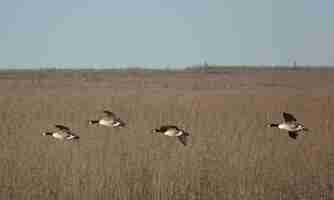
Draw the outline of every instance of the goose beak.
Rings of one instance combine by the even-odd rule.
[[[307,128],[303,128],[303,131],[309,131],[309,129]]]

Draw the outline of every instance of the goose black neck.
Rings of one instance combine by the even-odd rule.
[[[268,126],[273,127],[278,127],[280,125],[278,124],[272,123]]]

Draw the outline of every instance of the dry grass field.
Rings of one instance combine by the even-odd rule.
[[[65,200],[144,199],[165,200],[264,199],[301,199],[334,199],[334,70],[326,69],[227,69],[206,72],[182,71],[127,70],[106,70],[102,71],[84,70],[4,71],[0,72],[0,200],[6,200]],[[266,127],[266,123],[282,121],[282,111],[292,113],[311,130],[307,134],[299,136],[297,140],[292,140],[285,132]],[[103,109],[112,110],[128,123],[128,128],[120,129],[90,127],[87,121],[98,117]],[[184,146],[174,138],[151,134],[149,130],[163,124],[175,124],[189,131],[191,135],[188,146]],[[79,142],[65,142],[42,136],[42,131],[51,130],[56,123],[71,127],[81,137]]]

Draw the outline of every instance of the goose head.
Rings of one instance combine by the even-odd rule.
[[[159,129],[155,128],[156,129],[152,129],[151,132],[153,134],[160,133]]]

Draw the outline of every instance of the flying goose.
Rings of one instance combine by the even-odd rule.
[[[278,123],[274,123],[268,124],[268,127],[276,127],[280,129],[288,131],[290,137],[294,139],[296,139],[298,135],[298,132],[303,131],[308,131],[308,129],[302,124],[297,122],[296,118],[291,114],[289,113],[283,112],[283,114],[284,122]]]
[[[172,125],[162,125],[164,126],[160,126],[160,128],[153,129],[152,132],[153,133],[159,133],[164,135],[173,137],[177,137],[179,140],[183,145],[187,145],[187,138],[189,135],[190,134],[181,129],[176,126]]]
[[[103,112],[105,116],[100,119],[95,120],[91,120],[90,119],[89,124],[95,124],[104,126],[113,127],[123,127],[125,126],[125,122],[124,122],[119,118],[116,115],[116,114],[110,111],[106,110],[103,111]]]
[[[47,132],[43,132],[42,135],[45,136],[50,136],[57,139],[62,140],[75,140],[80,138],[80,137],[72,132],[68,127],[62,125],[58,125],[58,124],[54,126],[58,129],[57,131]]]

